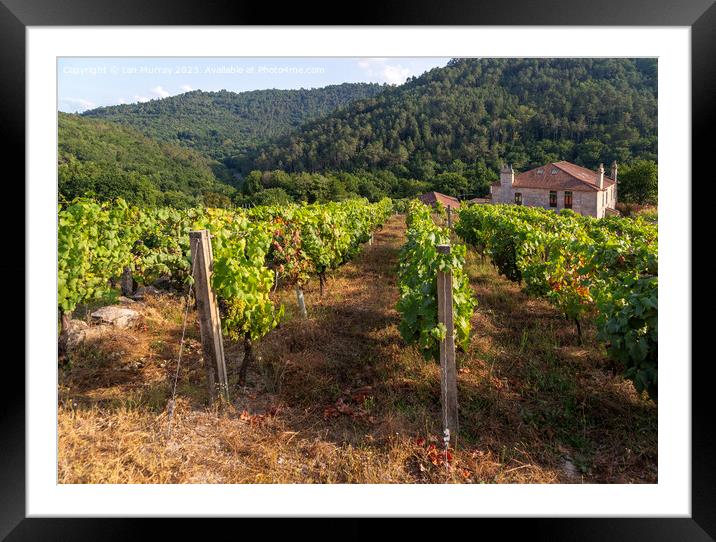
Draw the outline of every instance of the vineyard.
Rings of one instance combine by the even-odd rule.
[[[599,337],[605,344],[609,355],[621,365],[625,376],[633,381],[638,391],[646,390],[656,400],[658,390],[657,371],[658,262],[657,225],[642,219],[631,220],[614,217],[602,219],[581,216],[565,209],[558,214],[543,209],[514,206],[472,206],[462,212],[456,230],[461,238],[475,246],[480,254],[488,256],[502,275],[513,281],[524,283],[526,292],[546,299],[575,324],[581,341],[581,322],[588,317],[596,318]]]
[[[463,268],[466,253],[464,246],[454,246],[449,254],[439,254],[436,246],[450,244],[450,231],[435,224],[430,209],[417,201],[411,201],[408,209],[407,222],[408,229],[406,233],[407,241],[401,251],[400,257],[401,261],[398,273],[398,282],[401,295],[398,308],[402,318],[400,327],[401,335],[407,344],[417,343],[426,356],[436,358],[440,341],[445,339],[445,328],[438,320],[436,271],[448,269],[452,272],[453,282],[453,306],[455,326],[455,338],[457,345],[463,348],[468,344],[471,326],[470,322],[476,303]]]
[[[642,219],[597,219],[518,206],[475,205],[462,208],[450,229],[444,217],[418,202],[348,200],[343,202],[229,209],[153,209],[79,199],[60,206],[58,220],[58,307],[61,317],[60,341],[59,478],[62,483],[334,483],[473,483],[656,482],[657,319],[657,225]],[[208,230],[213,258],[210,286],[218,302],[232,392],[230,401],[207,407],[204,360],[192,297],[196,272],[189,232]],[[439,274],[449,274],[461,440],[443,449],[441,408],[446,330],[439,308]],[[71,348],[62,342],[74,320],[118,299],[141,314],[141,324]],[[162,286],[140,297],[135,294],[153,284]]]
[[[77,306],[107,295],[113,283],[128,273],[147,285],[162,276],[169,277],[177,287],[192,282],[189,231],[205,229],[211,232],[214,262],[211,285],[222,308],[222,325],[225,336],[232,340],[243,339],[248,352],[251,342],[261,338],[278,324],[283,308],[276,308],[268,296],[274,284],[279,280],[296,285],[299,303],[302,299],[301,286],[313,273],[318,276],[323,287],[326,273],[347,261],[392,212],[390,199],[369,205],[366,200],[335,204],[254,208],[250,210],[192,209],[184,211],[168,208],[148,210],[128,206],[123,200],[102,204],[89,200],[80,199],[59,210],[58,233],[58,303],[64,325]],[[249,357],[240,371],[244,375]]]

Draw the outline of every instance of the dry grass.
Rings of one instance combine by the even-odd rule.
[[[603,348],[596,339],[596,329],[590,324],[583,326],[584,344],[579,346],[574,327],[546,302],[526,296],[516,285],[496,275],[492,267],[473,254],[469,254],[468,269],[480,305],[473,321],[475,331],[469,350],[463,357],[464,367],[459,379],[464,436],[494,451],[503,448],[520,461],[541,466],[560,472],[559,482],[616,483],[657,483],[657,408],[653,402],[638,394],[630,383],[614,372]]]
[[[468,352],[458,355],[461,431],[458,447],[447,467],[435,447],[439,445],[439,370],[399,339],[395,274],[398,250],[404,239],[404,220],[396,216],[375,237],[375,243],[329,278],[324,298],[319,297],[317,282],[304,289],[310,318],[298,317],[293,289],[279,289],[274,296],[286,306],[286,320],[260,343],[257,365],[250,369],[246,386],[232,389],[232,403],[207,408],[198,326],[191,314],[178,386],[178,398],[170,430],[167,410],[176,364],[183,311],[182,299],[168,295],[148,298],[141,308],[143,323],[139,330],[115,333],[75,352],[60,371],[59,440],[59,481],[65,483],[501,483],[656,482],[656,407],[620,378],[611,374],[591,328],[586,330],[585,346],[577,347],[573,328],[543,302],[531,299],[472,257],[468,267],[480,305],[474,320],[474,335]],[[243,354],[239,346],[227,345],[227,362],[234,371]]]

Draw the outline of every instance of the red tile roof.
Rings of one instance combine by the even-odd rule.
[[[449,206],[454,209],[459,208],[460,206],[460,201],[456,198],[441,193],[435,192],[429,192],[418,197],[421,201],[427,205],[434,205],[436,201],[441,202],[446,208]]]
[[[485,203],[491,203],[492,200],[491,197],[487,197],[481,198],[478,197],[467,200],[468,203],[482,204]]]
[[[516,176],[512,188],[538,188],[554,190],[589,191],[599,191],[597,172],[565,161],[561,161],[544,165],[522,173]],[[604,175],[604,188],[614,185],[614,180]]]

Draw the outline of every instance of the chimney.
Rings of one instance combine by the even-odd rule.
[[[598,186],[601,191],[604,187],[604,172],[605,172],[603,164],[600,164],[600,165],[597,171],[598,177]]]
[[[514,171],[511,165],[503,164],[500,173],[500,183],[503,185],[507,185],[512,186],[514,179]]]

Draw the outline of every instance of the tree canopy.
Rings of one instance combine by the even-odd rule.
[[[658,188],[658,167],[656,162],[649,160],[637,160],[619,168],[618,179],[618,199],[625,203],[650,204],[657,204]]]
[[[445,68],[436,68],[397,87],[389,88],[376,96],[357,101],[327,116],[305,124],[301,129],[238,155],[228,163],[242,171],[280,169],[292,172],[329,170],[388,169],[400,176],[427,180],[447,169],[455,160],[474,165],[479,159],[495,172],[503,160],[513,164],[516,169],[527,169],[550,161],[565,160],[594,169],[600,162],[657,159],[657,92],[655,59],[453,59]]]
[[[138,103],[96,108],[82,113],[86,117],[98,118],[131,126],[158,140],[177,144],[195,149],[212,158],[219,160],[242,151],[254,145],[269,141],[292,131],[306,122],[326,115],[358,99],[375,96],[383,90],[384,86],[378,84],[358,83],[346,83],[313,89],[284,90],[272,89],[250,91],[238,93],[222,90],[217,92],[193,91],[175,96]]]
[[[552,161],[565,160],[593,169],[616,160],[619,164],[619,199],[626,202],[655,203],[657,190],[657,64],[655,59],[453,59],[446,66],[409,79],[404,85],[346,84],[306,90],[261,90],[241,93],[192,91],[181,95],[143,103],[99,108],[77,115],[59,114],[59,172],[61,196],[69,198],[90,193],[103,200],[120,196],[135,204],[186,206],[204,202],[219,205],[341,200],[361,195],[374,202],[384,197],[402,198],[433,190],[456,196],[485,196],[504,161],[521,171]]]
[[[213,202],[228,202],[235,189],[228,183],[230,176],[224,166],[190,149],[156,141],[127,126],[85,118],[75,115],[60,113],[58,129],[58,175],[60,195],[68,200],[79,196],[92,195],[103,201],[120,197],[131,203],[139,205],[167,205],[181,208],[203,203],[205,194]]]

